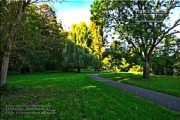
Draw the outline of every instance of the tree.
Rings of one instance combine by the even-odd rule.
[[[92,66],[94,67],[94,71],[96,71],[100,70],[101,65],[101,61],[99,59],[97,55],[94,55],[92,61]]]
[[[67,72],[69,71],[67,70],[71,67],[73,67],[73,63],[72,59],[73,59],[74,45],[72,41],[67,40],[65,46],[64,50],[62,52],[62,61],[63,59],[62,64],[63,68],[64,66],[64,71]]]
[[[16,30],[16,28],[19,23],[21,19],[21,17],[25,9],[30,2],[30,0],[26,1],[8,1],[2,0],[1,3],[1,25],[2,25],[0,30],[2,31],[0,32],[4,31],[2,42],[3,45],[1,51],[2,49],[2,62],[0,79],[0,86],[3,86],[6,82],[7,73],[8,69],[10,55],[11,51],[12,43],[14,39],[14,35]]]
[[[180,33],[180,31],[175,30],[173,29],[180,25],[180,19],[176,20],[173,25],[167,24],[166,23],[170,18],[169,16],[172,10],[180,5],[177,1],[172,0],[168,1],[159,1],[161,0],[153,1],[146,0],[142,1],[140,0],[134,1],[130,1],[123,0],[119,1],[101,1],[101,8],[100,6],[101,13],[100,13],[103,17],[104,22],[106,27],[109,27],[109,29],[114,29],[122,39],[125,39],[127,43],[131,45],[132,49],[140,48],[139,49],[138,55],[143,57],[144,66],[143,69],[143,78],[150,78],[149,64],[152,53],[157,46],[169,36],[178,33]]]
[[[85,61],[84,56],[85,55],[84,51],[79,48],[75,45],[74,46],[73,59],[73,66],[78,69],[77,73],[80,73],[80,69],[84,67],[84,59]]]
[[[103,43],[103,39],[100,33],[101,31],[101,27],[96,25],[96,22],[95,22],[91,20],[90,19],[90,23],[89,32],[90,32],[89,36],[92,42],[91,43],[90,49],[91,49],[93,54],[97,55],[100,60],[102,60],[102,53],[104,52]]]
[[[103,38],[106,38],[102,36],[104,35],[103,32],[103,18],[99,13],[99,8],[101,4],[100,0],[95,0],[97,1],[94,1],[91,5],[90,13],[91,12],[90,18],[89,35],[88,39],[90,44],[89,45],[90,49],[91,49],[93,54],[98,57],[99,60],[102,61],[103,57],[102,55],[104,51],[103,45],[104,47],[107,41],[105,41],[107,40]],[[95,56],[94,60],[96,58]]]
[[[10,55],[12,47],[13,44],[15,40],[14,37],[16,31],[19,23],[20,23],[22,16],[27,6],[31,3],[36,3],[39,1],[37,0],[30,0],[22,1],[24,0],[17,1],[11,0],[5,1],[7,0],[1,0],[0,3],[1,7],[0,5],[1,14],[0,16],[1,20],[1,24],[0,31],[2,37],[3,35],[2,39],[1,44],[2,42],[1,49],[1,55],[2,57],[1,62],[2,62],[0,78],[0,86],[3,86],[6,82],[7,73],[8,69]]]
[[[38,27],[41,31],[41,36],[40,45],[42,49],[43,50],[50,56],[50,60],[48,64],[49,64],[49,68],[47,67],[48,70],[52,69],[54,70],[58,68],[61,68],[61,64],[60,66],[59,63],[62,62],[62,57],[58,54],[61,53],[64,47],[65,41],[66,43],[67,36],[67,32],[64,31],[62,27],[62,23],[61,22],[57,22],[57,20],[55,12],[52,8],[52,7],[46,4],[42,4],[38,6],[38,10],[37,11],[39,14],[38,23],[37,25]]]
[[[72,28],[68,35],[68,39],[73,41],[76,45],[86,48],[87,46],[88,33],[88,29],[86,23],[85,22],[81,22],[78,24],[72,24]]]
[[[26,9],[22,17],[21,21],[17,27],[14,37],[15,40],[12,45],[11,58],[9,65],[9,71],[14,71],[23,73],[30,72],[42,72],[46,70],[56,70],[60,68],[59,62],[63,61],[62,60],[62,58],[58,56],[61,52],[64,46],[65,36],[63,35],[63,31],[61,28],[61,23],[57,23],[53,10],[45,4],[40,5],[40,7],[34,4],[29,4]],[[43,11],[43,14],[48,14],[49,18],[43,17],[41,11]],[[47,34],[43,34],[45,30]],[[47,7],[42,7],[42,6],[46,6]]]
[[[180,38],[178,39],[176,39],[176,46],[177,44],[176,51],[175,55],[176,57],[176,63],[175,61],[173,72],[174,70],[174,75],[180,76]]]
[[[46,58],[42,59],[42,57],[40,62],[39,60],[41,59],[37,59],[38,56],[35,54],[40,52],[38,49],[40,48],[39,43],[41,35],[41,31],[40,30],[37,26],[38,22],[38,18],[39,16],[37,12],[36,11],[36,7],[38,7],[34,4],[29,4],[26,8],[21,18],[21,21],[17,27],[16,30],[14,34],[14,41],[12,42],[11,55],[11,59],[9,63],[9,71],[24,72],[30,72],[34,71],[34,67],[35,68],[40,71],[43,65],[42,63],[44,63],[43,60],[46,61]],[[45,55],[41,52],[42,53],[41,55],[43,56]],[[39,69],[36,68],[39,67]],[[40,54],[38,55],[40,56]],[[41,65],[40,63],[41,62]]]
[[[94,39],[92,42],[90,36],[89,38],[90,33],[92,35],[90,30],[88,29],[86,24],[84,23],[86,22],[81,22],[78,24],[72,24],[72,28],[68,35],[68,39],[74,43],[74,51],[72,52],[73,54],[73,60],[72,63],[74,67],[78,69],[78,72],[80,72],[80,69],[83,68],[88,68],[92,66],[92,59],[94,58],[92,54],[97,54],[99,53],[98,49],[97,52],[93,51],[95,49],[92,49],[92,43],[94,44],[96,44],[96,48],[102,48],[100,44],[94,42],[96,41]],[[98,34],[95,33],[97,31],[94,31],[95,35],[94,33],[94,36]],[[68,55],[71,56],[72,56],[72,55]],[[99,70],[99,67],[98,68]]]
[[[104,24],[103,18],[100,12],[100,9],[99,9],[101,6],[101,1],[99,0],[94,1],[91,5],[90,12],[91,12],[90,19],[91,20],[90,23],[91,25],[91,22],[95,22],[94,23],[97,27],[99,29],[98,33],[99,32],[98,34],[102,37],[102,46],[104,46],[105,47],[108,42],[106,38],[106,35],[104,33],[104,29],[103,22]]]
[[[67,71],[71,68],[75,68],[77,69],[77,73],[80,73],[81,68],[85,68],[89,66],[91,66],[92,62],[92,55],[86,52],[85,53],[85,49],[79,46],[78,46],[71,41],[72,40],[67,40],[65,45],[65,49],[62,52],[62,56],[63,60],[62,64],[64,68],[64,71],[67,72],[69,72]]]
[[[176,61],[176,56],[179,52],[178,48],[179,48],[178,38],[177,40],[176,36],[170,36],[165,39],[165,40],[160,43],[158,47],[156,47],[156,51],[155,49],[151,56],[151,62],[150,66],[151,66],[152,73],[156,74],[173,75],[174,73],[173,74],[174,64],[175,64],[179,61],[177,59]],[[159,62],[160,61],[162,62]]]
[[[108,59],[110,65],[109,69],[112,70],[118,69],[118,70],[126,72],[134,65],[139,65],[139,58],[136,56],[135,51],[133,53],[132,50],[127,48],[121,40],[114,40],[112,43],[111,41],[110,48],[106,50],[103,54],[103,58],[106,59],[102,61],[104,61]]]
[[[179,76],[180,76],[180,54],[176,54],[176,63],[174,65],[174,70],[173,68],[174,74],[174,75]]]

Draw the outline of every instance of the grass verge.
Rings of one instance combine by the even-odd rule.
[[[160,92],[171,95],[178,97],[180,97],[180,77],[178,76],[174,76],[156,75],[151,75],[151,78],[147,79],[143,79],[141,73],[100,73],[99,76],[105,78],[119,82],[125,83],[136,86],[152,90]]]
[[[52,74],[26,75],[13,76],[9,76],[7,82],[8,86],[15,86],[18,88],[16,92],[9,94],[3,94],[1,97],[1,119],[5,119],[22,120],[41,119],[46,120],[59,120],[63,119],[67,120],[76,119],[97,120],[101,119],[106,120],[114,120],[119,119],[123,120],[132,119],[144,119],[148,120],[149,119],[158,120],[162,119],[167,120],[178,120],[180,117],[180,113],[171,110],[138,97],[126,92],[117,89],[89,78],[87,74],[73,74],[71,73],[67,74],[56,73]]]

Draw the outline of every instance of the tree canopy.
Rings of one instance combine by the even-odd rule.
[[[152,53],[158,45],[168,37],[173,34],[180,33],[180,31],[173,29],[180,25],[180,19],[178,19],[172,24],[167,24],[167,22],[170,18],[171,9],[172,10],[180,5],[180,3],[176,1],[173,0],[169,1],[152,1],[148,0],[142,1],[139,0],[135,1],[129,1],[123,0],[121,1],[101,1],[101,4],[99,8],[99,13],[97,14],[102,16],[104,21],[104,26],[108,29],[112,30],[113,29],[119,37],[119,39],[126,40],[126,42],[130,45],[129,47],[134,50],[138,50],[138,55],[143,57],[144,65],[143,74],[143,78],[149,78],[150,76],[149,68],[149,64]]]

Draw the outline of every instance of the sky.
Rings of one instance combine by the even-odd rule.
[[[89,27],[90,13],[90,6],[93,2],[95,0],[69,0],[69,2],[63,2],[60,4],[58,3],[54,5],[54,9],[58,10],[57,11],[56,16],[57,14],[58,20],[61,19],[63,26],[64,29],[67,30],[70,28],[73,23],[79,24],[81,22],[86,22],[86,23]]]

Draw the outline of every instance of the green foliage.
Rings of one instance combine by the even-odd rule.
[[[72,53],[66,52],[66,55],[69,54],[68,57],[72,57],[73,62],[68,62],[71,63],[73,67],[78,69],[78,73],[79,72],[81,68],[89,68],[94,67],[94,68],[99,70],[101,65],[100,64],[99,59],[99,55],[103,53],[101,53],[102,48],[102,44],[97,42],[94,37],[97,35],[96,32],[91,30],[92,29],[90,26],[89,30],[84,22],[80,22],[79,24],[74,24],[73,23],[72,28],[68,35],[68,39],[72,42],[73,46],[73,51],[70,52]],[[101,38],[97,38],[97,39],[102,40],[102,38],[103,37],[97,36]],[[98,58],[94,57],[98,55]],[[91,34],[95,33],[94,36]],[[94,46],[92,45],[93,43],[94,45]],[[96,46],[96,51],[95,49]]]
[[[104,60],[103,58],[103,62],[107,61],[106,62],[106,63],[107,64],[103,63],[103,67],[104,66],[106,70],[115,70],[117,66],[118,70],[121,63],[121,60],[120,60],[124,53],[121,52],[123,51],[119,48],[120,46],[118,41],[113,41],[112,43],[111,41],[110,49],[106,50],[103,54]]]
[[[68,69],[71,65],[72,68],[73,64],[72,57],[75,57],[73,55],[74,47],[73,43],[71,41],[67,40],[65,46],[64,50],[62,52],[62,61],[63,59],[62,63],[61,63],[64,68],[64,70],[66,73]]]
[[[156,47],[163,41],[168,45],[170,45],[165,40],[172,35],[180,32],[179,30],[170,32],[169,31],[173,29],[178,27],[180,19],[178,18],[174,24],[172,25],[165,23],[165,21],[170,20],[170,11],[175,8],[180,4],[179,2],[171,1],[137,1],[99,1],[97,0],[96,3],[100,4],[96,11],[98,16],[99,15],[103,18],[103,22],[104,26],[105,29],[109,29],[109,32],[113,30],[115,35],[115,33],[121,37],[118,38],[125,40],[129,45],[129,49],[135,50],[135,54],[139,55],[141,62],[147,63],[143,65],[145,65],[149,64],[151,56]],[[149,72],[149,68],[148,66],[144,66],[144,72],[143,76],[144,78],[148,78],[150,74]],[[147,11],[152,11],[150,12],[147,15]],[[156,12],[158,8],[159,12]],[[137,52],[137,48],[139,49]],[[111,34],[113,33],[108,32]]]
[[[92,51],[92,53],[98,56],[101,61],[102,59],[102,53],[104,52],[103,43],[103,36],[101,34],[101,27],[97,25],[96,26],[96,22],[91,20],[90,22],[89,33],[90,31],[89,38],[90,40],[91,38],[91,44],[90,48]]]
[[[84,51],[79,48],[75,45],[74,44],[74,48],[75,48],[73,52],[73,65],[74,67],[78,67],[83,68],[84,66],[84,58],[83,60],[84,56],[84,53],[85,55]]]
[[[76,45],[83,47],[87,47],[88,35],[88,30],[87,26],[85,22],[81,22],[78,24],[72,24],[72,28],[68,35],[68,39],[73,41]]]
[[[111,63],[109,61],[109,57],[105,57],[102,61],[102,68],[105,70],[110,70],[111,66]]]
[[[14,38],[15,39],[13,43],[12,44],[12,51],[11,58],[9,66],[9,71],[17,71],[22,73],[31,72],[43,72],[47,70],[51,70],[60,69],[59,61],[60,62],[62,61],[62,57],[59,55],[63,49],[66,36],[66,34],[61,28],[61,23],[57,23],[55,13],[51,7],[45,4],[38,6],[34,4],[29,4],[24,13],[22,17],[21,21],[17,27]],[[48,16],[50,17],[45,17]]]
[[[67,72],[71,67],[71,69],[74,68],[78,69],[78,72],[80,72],[80,69],[85,68],[91,67],[92,65],[92,58],[93,58],[91,54],[88,53],[88,49],[86,53],[86,49],[76,45],[75,43],[70,40],[67,40],[65,45],[65,49],[62,52],[62,57],[63,59],[62,64],[64,68],[64,70]]]
[[[125,58],[122,58],[121,61],[120,70],[126,72],[130,69],[129,68],[130,64],[128,63],[127,62]]]
[[[90,25],[89,29],[91,32],[95,32],[96,30],[96,33],[90,33],[90,35],[89,35],[91,40],[95,39],[94,38],[94,34],[96,34],[96,37],[99,36],[103,37],[102,38],[102,39],[99,37],[99,39],[97,40],[95,40],[101,42],[101,46],[100,47],[104,46],[104,48],[107,43],[108,45],[108,42],[105,36],[104,31],[104,22],[103,17],[100,11],[101,11],[101,0],[96,0],[91,4],[90,13],[91,11],[90,20]],[[101,57],[100,55],[100,59],[102,59]],[[103,50],[102,53],[104,52]]]
[[[174,65],[174,69],[173,69],[175,77],[176,76],[180,76],[180,54],[176,54],[176,61]]]
[[[94,71],[100,70],[101,66],[101,62],[98,57],[99,56],[94,55],[92,61],[92,66],[94,67]]]
[[[154,57],[152,60],[151,66],[152,70],[152,73],[159,75],[173,75],[173,67],[175,60],[174,56],[170,56],[165,55],[158,57]]]
[[[178,69],[176,70],[175,67],[176,65],[174,64],[178,64],[178,58],[176,61],[176,57],[178,53],[179,43],[178,39],[174,36],[169,36],[167,39],[158,46],[152,55],[151,62],[152,73],[156,74],[169,75],[175,75],[175,70],[176,72]]]
[[[133,64],[138,64],[138,58],[135,59],[137,60],[134,60],[136,56],[134,53],[132,55],[131,51],[125,51],[127,52],[123,51],[126,49],[123,44],[122,42],[116,40],[116,41],[111,42],[110,49],[106,50],[103,54],[104,59],[103,62],[106,62],[106,64],[109,64],[107,65],[105,65],[105,63],[104,64],[104,68],[106,66],[106,70],[117,71],[115,70],[120,71],[118,70],[126,72],[128,71],[130,67],[132,67]]]

